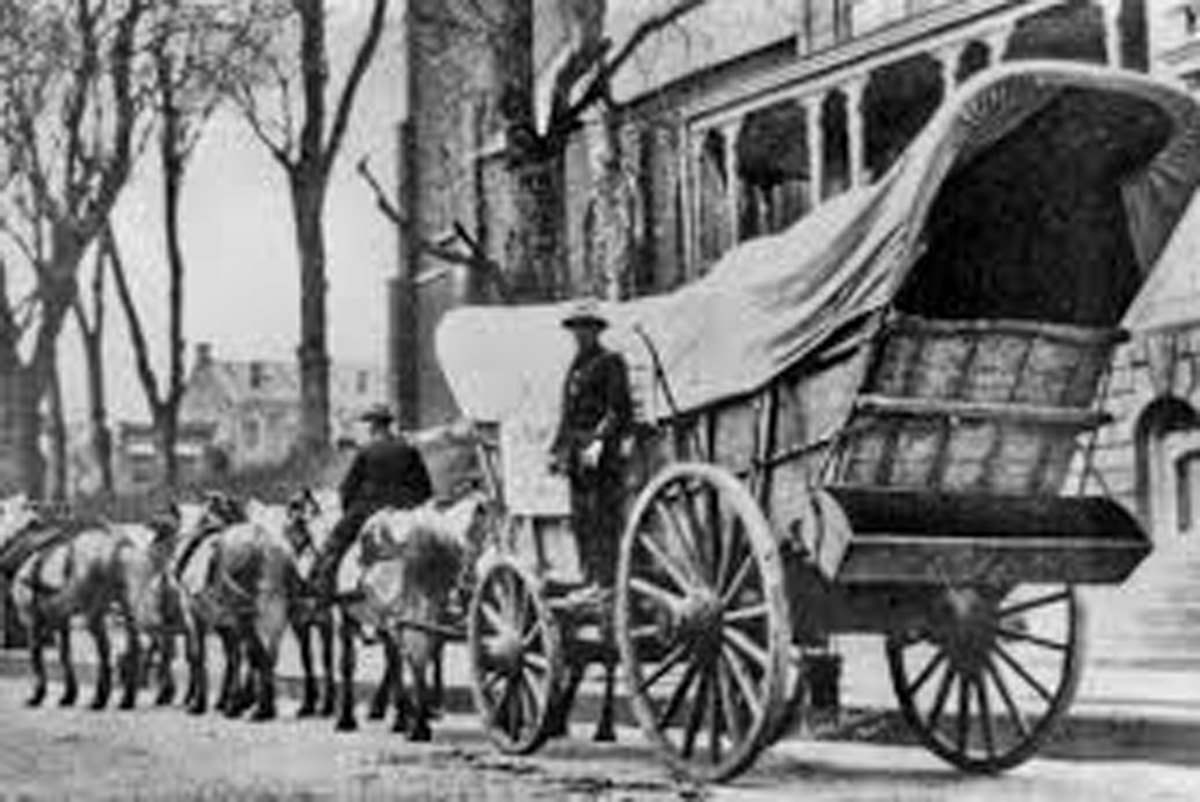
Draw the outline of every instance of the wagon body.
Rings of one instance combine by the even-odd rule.
[[[1028,63],[995,69],[975,79],[942,108],[892,172],[871,189],[834,203],[776,239],[736,248],[707,278],[673,296],[612,307],[615,338],[641,378],[644,418],[613,611],[632,704],[644,729],[674,767],[703,780],[732,777],[785,729],[792,712],[823,693],[810,654],[826,654],[832,635],[849,631],[883,634],[900,709],[929,749],[966,770],[999,771],[1030,757],[1066,709],[1079,679],[1082,628],[1075,584],[1121,582],[1149,552],[1150,542],[1133,517],[1110,498],[1080,495],[1091,466],[1112,351],[1125,339],[1121,319],[1168,240],[1200,179],[1200,110],[1185,94],[1139,76],[1064,64]],[[459,403],[474,418],[501,422],[513,408],[550,396],[569,349],[558,339],[540,361],[527,352],[530,342],[551,342],[559,309],[452,312],[438,346]],[[498,372],[515,342],[525,344],[515,382]],[[468,359],[442,345],[467,342]]]

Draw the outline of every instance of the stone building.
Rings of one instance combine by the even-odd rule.
[[[733,2],[714,0],[645,42],[612,87],[620,125],[616,136],[622,172],[638,197],[621,208],[636,214],[636,240],[618,245],[633,256],[622,285],[634,295],[669,290],[700,275],[733,243],[779,230],[851,187],[871,181],[885,171],[958,82],[999,59],[1061,57],[1144,68],[1147,56],[1143,4],[1137,0],[757,0]],[[450,244],[461,226],[497,261],[505,263],[506,225],[511,216],[490,51],[485,35],[432,28],[410,14],[409,117],[401,137],[401,191],[406,207],[415,211],[415,239]],[[401,247],[401,268],[393,289],[392,369],[401,409],[411,424],[426,426],[451,421],[457,414],[433,357],[432,333],[443,310],[458,304],[486,302],[490,298],[477,273],[434,258],[408,242]],[[594,189],[602,183],[588,154],[602,127],[583,124],[567,156],[566,248],[571,286],[582,292],[603,283],[589,273],[594,253],[588,235],[595,218]],[[581,4],[562,1],[536,4],[535,59],[543,85],[566,47]],[[604,23],[615,42],[622,42],[640,20],[666,2],[610,2]]]

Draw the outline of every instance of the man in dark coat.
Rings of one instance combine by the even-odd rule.
[[[314,581],[319,595],[330,596],[335,589],[337,572],[341,560],[370,516],[382,508],[406,509],[420,505],[432,496],[432,483],[420,452],[403,438],[394,434],[391,427],[393,417],[387,406],[377,405],[361,416],[369,424],[370,442],[358,452],[340,486],[340,493],[343,515],[330,534],[314,569]]]
[[[552,468],[566,475],[569,481],[572,512],[572,526],[585,578],[591,584],[607,590],[615,584],[618,544],[623,517],[624,477],[621,445],[632,421],[632,403],[626,364],[622,356],[600,345],[599,335],[607,325],[594,300],[580,302],[564,319],[562,325],[576,337],[577,353],[564,379],[560,421],[552,447]]]

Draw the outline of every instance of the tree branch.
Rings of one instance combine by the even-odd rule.
[[[659,13],[648,17],[640,23],[620,49],[609,59],[598,67],[592,79],[578,101],[570,106],[559,120],[558,124],[568,128],[592,105],[606,96],[611,86],[612,78],[627,62],[646,39],[669,26],[706,3],[708,0],[678,0],[670,6]]]
[[[162,403],[157,377],[150,359],[149,345],[140,314],[130,288],[126,270],[111,226],[106,225],[101,233],[101,245],[106,251],[115,282],[118,298],[121,304],[129,330],[134,353],[137,372],[153,414]]]
[[[326,174],[330,171],[342,144],[348,126],[356,95],[376,52],[383,32],[389,0],[375,0],[364,38],[360,44],[338,101],[328,141],[325,147],[322,159],[322,169]]]

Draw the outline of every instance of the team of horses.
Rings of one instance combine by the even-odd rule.
[[[394,729],[414,740],[428,740],[441,691],[441,655],[446,627],[484,542],[491,509],[482,493],[469,492],[453,503],[375,514],[341,565],[335,594],[317,596],[311,582],[315,557],[338,514],[336,496],[302,490],[283,504],[243,503],[217,492],[196,503],[175,504],[145,523],[117,523],[54,513],[18,497],[0,501],[0,584],[5,586],[28,637],[33,686],[28,705],[44,704],[48,686],[44,651],[57,644],[62,678],[61,705],[74,705],[80,690],[72,658],[72,628],[81,621],[95,644],[97,666],[92,708],[105,709],[116,683],[121,684],[120,708],[133,708],[148,673],[157,679],[156,704],[168,705],[176,698],[173,664],[180,642],[187,658],[188,680],[183,702],[189,713],[202,714],[209,708],[209,635],[217,635],[225,666],[214,706],[227,716],[269,720],[276,716],[276,673],[281,645],[289,629],[297,639],[303,678],[299,715],[336,715],[337,729],[353,729],[356,643],[377,643],[384,649],[386,671],[371,702],[370,717],[383,718],[390,703],[395,709]],[[119,625],[125,650],[114,666],[109,625]],[[320,640],[320,671],[314,659],[313,634]],[[342,654],[335,676],[335,641]]]

